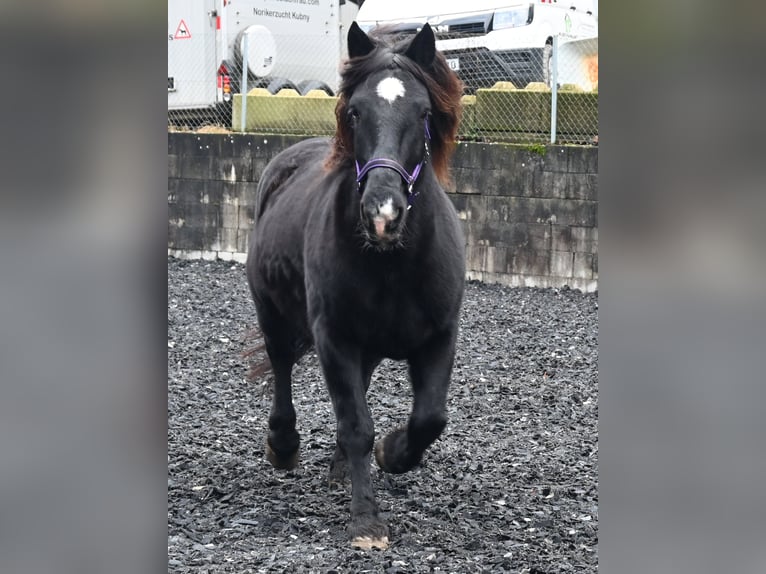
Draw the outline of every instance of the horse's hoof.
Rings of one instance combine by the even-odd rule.
[[[299,462],[299,449],[296,449],[290,456],[284,457],[280,457],[272,448],[267,439],[266,444],[266,457],[267,459],[275,469],[282,470],[291,470],[297,467]]]
[[[404,473],[410,470],[416,465],[418,461],[412,461],[401,452],[402,444],[406,439],[406,428],[399,428],[377,442],[375,446],[375,459],[380,469],[391,474],[399,474]]]
[[[363,515],[353,518],[349,526],[349,532],[352,547],[364,549],[386,549],[389,544],[389,530],[386,524],[378,518],[377,513],[374,515]]]
[[[389,541],[388,536],[377,537],[367,536],[359,536],[352,539],[351,543],[352,547],[368,550],[373,548],[377,548],[383,550],[387,549],[389,545]]]

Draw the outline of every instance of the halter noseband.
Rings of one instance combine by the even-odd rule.
[[[411,207],[415,198],[420,192],[413,193],[413,187],[415,182],[420,174],[423,167],[427,162],[430,155],[428,143],[431,139],[427,116],[424,121],[425,135],[425,153],[423,158],[416,166],[411,174],[400,164],[394,160],[386,158],[374,158],[369,160],[360,168],[358,161],[355,161],[357,175],[356,179],[359,191],[361,194],[361,182],[368,172],[376,168],[387,168],[392,169],[400,175],[407,185],[407,194],[408,211]]]

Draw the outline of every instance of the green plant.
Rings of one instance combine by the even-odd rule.
[[[545,155],[546,150],[546,146],[544,144],[535,143],[527,145],[523,147],[532,153],[535,153],[542,157]]]

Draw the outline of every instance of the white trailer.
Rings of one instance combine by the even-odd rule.
[[[168,0],[168,110],[201,110],[230,105],[234,93],[239,93],[243,75],[244,50],[247,45],[247,88],[266,87],[273,93],[284,87],[293,87],[303,93],[316,87],[334,95],[338,88],[340,60],[345,57],[347,29],[359,10],[356,2],[341,0]]]

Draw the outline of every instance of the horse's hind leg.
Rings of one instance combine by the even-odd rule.
[[[264,337],[267,353],[272,366],[274,382],[272,405],[268,423],[269,431],[266,442],[266,457],[276,469],[293,469],[298,465],[300,437],[296,429],[296,415],[292,400],[291,378],[292,368],[297,358],[295,352],[295,341],[289,329],[287,321],[281,316],[270,302],[261,300],[256,302],[259,324]]]
[[[455,351],[456,333],[452,332],[438,337],[408,359],[410,375],[413,389],[413,407],[407,426],[397,429],[378,442],[375,448],[375,458],[380,468],[386,472],[401,473],[409,471],[419,463],[425,450],[439,437],[447,423],[446,402]]]

